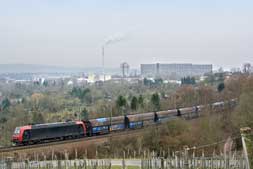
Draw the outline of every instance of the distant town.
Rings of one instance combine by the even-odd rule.
[[[132,69],[128,63],[124,62],[119,65],[119,68],[107,68],[104,70],[101,68],[89,68],[85,69],[77,68],[66,68],[49,66],[37,65],[5,65],[1,66],[0,73],[0,81],[4,83],[21,83],[25,84],[34,83],[44,85],[52,84],[53,85],[60,84],[69,86],[76,85],[85,85],[97,83],[102,83],[105,81],[109,81],[117,83],[121,82],[122,80],[126,81],[130,83],[137,83],[145,78],[149,80],[153,81],[158,78],[162,78],[164,83],[174,83],[181,84],[182,78],[189,77],[194,77],[198,81],[202,81],[206,79],[209,74],[220,72],[225,72],[227,77],[234,73],[239,73],[247,70],[242,69],[247,69],[250,73],[253,70],[251,64],[249,63],[244,64],[241,69],[239,68],[233,68],[229,71],[224,71],[221,67],[217,70],[213,70],[213,65],[211,64],[174,63],[165,63],[143,64],[140,65],[140,69]]]

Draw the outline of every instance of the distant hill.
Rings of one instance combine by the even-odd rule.
[[[7,73],[77,73],[81,72],[86,73],[102,73],[102,68],[91,67],[89,68],[71,67],[57,66],[45,65],[27,64],[0,64],[0,74]],[[118,74],[120,73],[120,69],[118,68],[106,68],[105,72],[111,74]]]

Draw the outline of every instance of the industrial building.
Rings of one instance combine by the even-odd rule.
[[[144,77],[153,77],[157,76],[162,77],[173,79],[177,79],[188,76],[201,76],[207,73],[211,73],[212,71],[212,65],[210,64],[166,64],[157,63],[155,64],[141,64],[141,75]]]

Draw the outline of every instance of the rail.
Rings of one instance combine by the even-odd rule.
[[[162,124],[175,119],[178,118],[185,118],[186,120],[190,120],[196,118],[197,118],[200,116],[201,110],[198,112],[194,112],[184,113],[180,115],[182,116],[173,116],[163,119],[164,120],[157,123],[153,123],[148,125],[141,128],[135,129],[123,129],[125,130],[111,132],[108,134],[101,135],[89,137],[85,137],[76,139],[72,139],[59,141],[60,140],[55,141],[45,142],[38,144],[34,144],[23,146],[16,146],[0,147],[0,153],[16,151],[21,150],[36,148],[41,147],[46,147],[55,145],[66,144],[70,143],[87,141],[100,139],[104,139],[112,137],[137,134],[137,133],[141,132],[149,127],[158,126],[159,128],[160,124]],[[193,117],[192,114],[195,114]]]

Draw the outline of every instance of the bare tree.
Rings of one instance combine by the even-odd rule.
[[[243,66],[243,73],[248,74],[250,73],[251,68],[251,64],[249,63],[245,63]]]

